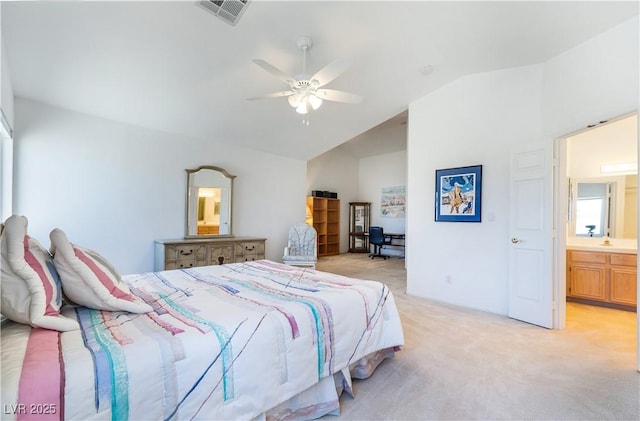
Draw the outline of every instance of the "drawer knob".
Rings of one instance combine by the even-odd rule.
[[[188,252],[184,250],[180,250],[180,254],[183,255],[191,255],[193,253],[193,249],[190,249]]]

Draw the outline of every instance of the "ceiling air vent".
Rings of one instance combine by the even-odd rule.
[[[234,26],[244,12],[248,5],[249,1],[247,0],[204,0],[199,3],[205,8],[226,22]]]

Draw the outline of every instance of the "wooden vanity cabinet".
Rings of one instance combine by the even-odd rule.
[[[569,266],[568,288],[567,295],[569,296],[595,300],[606,301],[606,276],[605,269],[607,256],[603,253],[599,253],[580,251],[570,251],[567,261],[572,263]]]
[[[628,254],[610,254],[610,298],[611,302],[624,305],[637,306],[637,256]]]
[[[635,309],[637,305],[637,269],[636,262],[638,257],[634,254],[613,253],[572,250],[567,250],[567,300],[572,301],[584,302],[586,303],[628,309]]]
[[[250,237],[222,237],[220,238],[165,240],[155,240],[155,261],[154,270],[156,271],[222,264],[265,259],[265,243],[266,239]]]

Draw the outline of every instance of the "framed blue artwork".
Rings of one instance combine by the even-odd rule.
[[[436,170],[435,216],[435,221],[460,222],[481,222],[481,203],[482,181],[482,165]]]

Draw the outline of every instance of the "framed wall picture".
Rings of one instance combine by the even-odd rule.
[[[481,222],[481,202],[482,180],[482,165],[436,170],[435,218],[436,221],[460,222]]]
[[[406,186],[391,186],[382,188],[380,208],[380,213],[382,217],[400,218],[405,218],[406,194]]]

